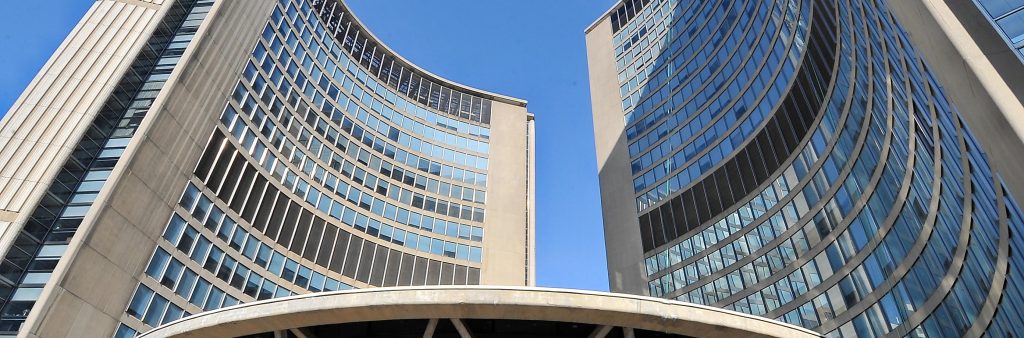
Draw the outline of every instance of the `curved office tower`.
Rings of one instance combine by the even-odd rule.
[[[596,137],[612,291],[637,293],[726,308],[800,325],[832,337],[1015,337],[1022,330],[1024,218],[961,115],[976,113],[958,109],[883,1],[848,0],[691,1],[629,0],[619,3],[587,30]]]
[[[402,58],[372,35],[341,0],[99,0],[94,5],[0,124],[0,249],[0,337],[129,337],[182,317],[243,302],[328,290],[409,285],[499,285],[528,286],[533,284],[533,120],[525,101],[477,90],[436,76]]]

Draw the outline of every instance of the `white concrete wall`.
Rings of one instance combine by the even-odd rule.
[[[587,42],[595,139],[607,253],[610,291],[644,295],[649,293],[644,277],[643,254],[638,215],[636,211],[629,156],[624,129],[623,117],[612,43],[612,25],[608,17],[604,17],[587,32]]]

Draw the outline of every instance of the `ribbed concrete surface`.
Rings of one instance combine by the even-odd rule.
[[[12,223],[0,225],[0,253],[5,253],[8,245],[63,164],[121,77],[146,39],[152,23],[156,21],[159,5],[164,0],[149,0],[145,6],[126,2],[105,0],[96,2],[54,54],[0,122],[0,170],[0,212],[4,213],[4,220]]]

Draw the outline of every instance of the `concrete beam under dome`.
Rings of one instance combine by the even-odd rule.
[[[568,326],[583,331],[581,337],[594,336],[630,336],[643,337],[645,332],[692,337],[820,337],[815,332],[769,319],[711,307],[647,297],[575,290],[511,287],[406,287],[402,288],[383,288],[312,294],[255,302],[202,313],[160,327],[141,336],[146,338],[169,337],[238,337],[263,334],[269,337],[288,331],[310,337],[330,326],[387,321],[401,321],[422,326],[422,337],[429,337],[444,327],[452,327],[462,337],[488,337],[491,333],[474,330],[474,322],[487,321],[487,330],[528,322],[558,323],[550,326],[532,325],[530,330]],[[530,331],[529,335],[545,333]]]

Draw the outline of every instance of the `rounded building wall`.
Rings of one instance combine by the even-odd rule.
[[[147,333],[141,337],[275,337],[325,337],[343,335],[347,337],[460,337],[464,338],[509,337],[639,337],[707,337],[819,337],[814,332],[783,323],[715,308],[637,296],[569,290],[529,288],[468,287],[429,288],[406,287],[323,293],[257,302],[209,312],[171,323]]]
[[[176,319],[240,303],[315,292],[374,287],[421,285],[474,285],[484,283],[530,285],[531,220],[518,211],[511,218],[497,206],[531,206],[526,178],[532,160],[525,143],[532,118],[526,111],[525,101],[480,91],[439,78],[409,63],[378,41],[358,22],[343,2],[332,0],[279,0],[240,72],[238,81],[222,110],[194,171],[186,184],[126,311],[115,337],[128,337]]]
[[[628,165],[617,171],[614,163],[601,174],[628,176],[633,180],[633,194],[614,195],[615,202],[634,201],[639,245],[609,240],[611,251],[633,255],[647,285],[630,291],[730,309],[784,321],[837,337],[1002,335],[1020,328],[1019,320],[1010,318],[1022,302],[1022,291],[1012,277],[1024,262],[1009,249],[1024,244],[1010,233],[1024,228],[1016,202],[1008,196],[981,149],[883,2],[854,0],[820,1],[696,1],[627,0],[617,5],[587,33],[609,40],[615,60],[607,71],[617,75],[622,108],[595,110],[595,117],[624,120],[615,148],[628,155]],[[634,273],[616,264],[612,275]]]

